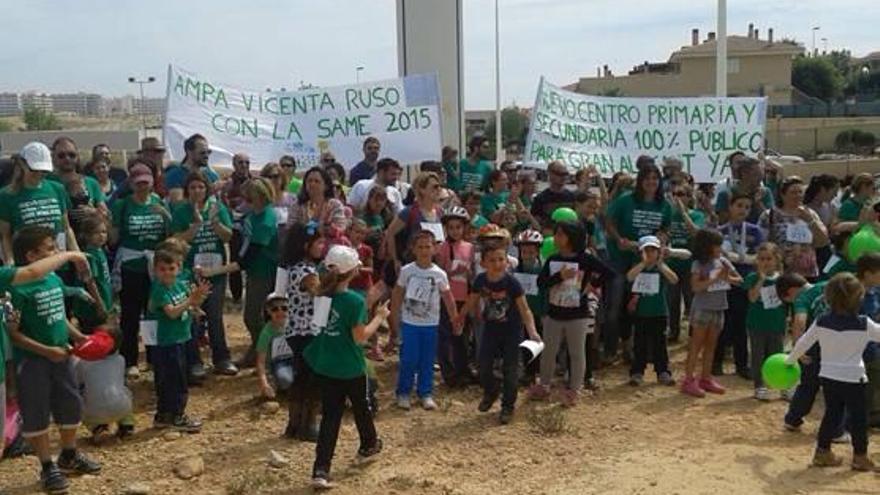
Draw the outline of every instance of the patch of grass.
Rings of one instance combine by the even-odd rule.
[[[537,433],[548,436],[557,436],[562,434],[571,432],[571,428],[567,421],[566,413],[562,406],[558,405],[553,405],[548,407],[534,409],[527,415],[527,420],[532,429]]]

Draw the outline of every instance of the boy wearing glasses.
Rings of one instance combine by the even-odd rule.
[[[288,317],[289,306],[286,295],[272,292],[267,298],[264,308],[264,315],[267,322],[260,333],[256,346],[257,357],[256,368],[262,396],[268,399],[274,399],[277,391],[287,391],[293,383],[294,374],[293,361],[293,352],[285,340],[284,332]],[[274,381],[275,387],[271,386]]]

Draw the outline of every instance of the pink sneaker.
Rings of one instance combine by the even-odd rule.
[[[701,378],[699,381],[699,387],[707,392],[718,394],[724,394],[726,390],[722,385],[713,378]]]
[[[541,384],[537,383],[531,386],[528,391],[528,395],[530,400],[535,400],[535,401],[548,399],[550,392],[548,388]]]
[[[562,392],[561,397],[561,403],[563,407],[569,408],[573,407],[577,404],[579,397],[579,393],[575,390],[567,389]]]
[[[682,393],[695,397],[700,398],[705,397],[705,392],[700,386],[696,378],[692,377],[686,377],[683,381],[680,389]]]

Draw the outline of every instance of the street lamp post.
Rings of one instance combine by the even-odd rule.
[[[155,82],[155,77],[150,76],[145,79],[138,79],[134,77],[129,77],[127,82],[131,83],[138,84],[140,91],[140,111],[142,118],[142,123],[144,131],[146,132],[147,126],[146,119],[145,106],[144,85]]]
[[[356,83],[360,84],[360,77],[361,73],[364,69],[364,66],[357,66],[356,69]]]
[[[817,54],[816,43],[816,32],[822,28],[819,26],[815,26],[813,27],[812,28],[812,55],[814,58]]]
[[[823,54],[827,54],[828,50],[828,38],[826,37],[822,37],[821,40],[823,44]]]
[[[717,5],[717,19],[716,56],[716,97],[727,97],[727,41],[726,28],[727,4],[726,0],[718,0]]]
[[[500,77],[500,45],[499,22],[499,0],[495,0],[495,70],[496,94],[495,123],[496,145],[496,164],[500,166],[502,160],[503,144],[501,114]]]

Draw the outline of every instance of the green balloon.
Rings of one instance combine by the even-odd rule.
[[[848,246],[848,255],[850,263],[855,263],[864,253],[880,252],[880,239],[871,226],[867,225],[863,227],[850,238]]]
[[[789,389],[798,383],[801,375],[801,370],[799,364],[789,365],[785,363],[788,354],[778,353],[768,357],[763,364],[761,370],[763,380],[766,386],[772,389],[781,390],[785,390]]]
[[[560,207],[552,212],[551,219],[555,222],[575,222],[578,220],[578,216],[576,212],[571,208],[567,207]]]
[[[545,260],[554,254],[558,252],[558,251],[555,245],[555,239],[551,236],[547,236],[544,240],[540,251],[541,257]]]

